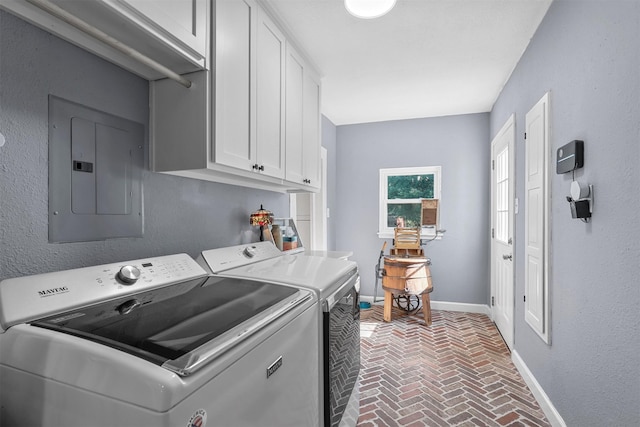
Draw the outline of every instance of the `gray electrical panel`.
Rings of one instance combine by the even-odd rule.
[[[49,242],[73,242],[102,240],[127,237],[143,237],[143,226],[142,171],[144,167],[144,125],[74,103],[51,95],[49,101]]]

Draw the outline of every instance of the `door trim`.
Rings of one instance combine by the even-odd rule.
[[[525,321],[545,343],[551,345],[550,330],[549,282],[550,272],[550,204],[551,200],[550,185],[550,165],[551,161],[550,142],[550,92],[547,92],[531,109],[525,116],[526,139],[525,144],[525,233],[524,237],[525,245],[525,264],[524,269],[525,293],[524,303]]]
[[[321,147],[320,152],[321,161],[320,174],[320,179],[321,185],[319,193],[314,193],[312,197],[313,203],[311,214],[311,233],[314,237],[314,250],[327,250],[327,239],[328,235],[327,224],[327,150],[325,147]]]
[[[297,221],[297,210],[298,203],[309,203],[309,207],[303,210],[310,212],[310,219],[309,242],[301,242],[310,250],[326,251],[328,246],[327,196],[327,149],[322,146],[320,150],[321,158],[321,165],[320,169],[321,179],[321,183],[320,192],[305,194],[304,197],[300,197],[295,193],[290,193],[290,217]]]
[[[515,139],[515,113],[510,116],[491,142],[491,157],[492,161],[491,174],[491,205],[490,209],[491,225],[491,246],[490,265],[491,295],[490,308],[492,321],[496,322],[496,310],[494,300],[497,294],[497,276],[495,259],[498,255],[496,247],[496,241],[494,233],[496,227],[495,208],[496,198],[494,185],[495,167],[493,164],[495,154],[494,149],[497,143],[505,137],[510,138],[507,144],[508,148],[509,188],[507,197],[509,201],[509,216],[508,235],[511,240],[511,263],[509,318],[511,323],[507,325],[508,331],[501,331],[503,338],[509,349],[513,349],[515,337],[515,249],[516,245],[515,226]]]

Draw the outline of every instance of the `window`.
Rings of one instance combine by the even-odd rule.
[[[496,176],[495,201],[495,239],[505,244],[508,244],[509,236],[509,160],[509,148],[508,143],[503,150],[497,154],[494,168]]]
[[[379,238],[393,238],[397,220],[400,216],[404,221],[404,227],[415,227],[420,226],[421,212],[421,199],[426,198],[441,199],[441,166],[436,166],[426,167],[380,169],[380,175]],[[434,227],[423,227],[421,235],[436,237],[436,231]]]

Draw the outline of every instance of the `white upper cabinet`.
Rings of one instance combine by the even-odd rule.
[[[255,86],[255,57],[257,14],[257,6],[254,0],[220,0],[216,2],[215,51],[213,55],[215,59],[215,119],[213,147],[213,162],[245,170],[253,168],[256,163],[255,156],[256,129],[252,124],[255,120],[255,91],[251,91]]]
[[[211,2],[207,0],[69,0],[38,0],[34,4],[25,0],[1,0],[0,7],[62,38],[150,80],[164,78],[163,74],[68,23],[64,18],[57,15],[57,10],[83,22],[178,74],[202,70],[208,67],[208,50],[210,11]]]
[[[217,0],[215,4],[215,30],[212,34],[211,70],[185,75],[193,84],[192,88],[185,91],[173,82],[162,80],[153,82],[150,89],[151,107],[150,129],[151,145],[151,162],[153,170],[201,179],[277,191],[315,191],[319,186],[319,81],[299,55],[288,48],[289,41],[282,30],[256,0]]]
[[[320,179],[320,165],[321,161],[320,156],[321,142],[320,119],[320,79],[307,67],[304,77],[303,94],[303,159],[305,183],[309,186],[315,188],[320,188],[321,184]]]
[[[208,25],[208,17],[209,13],[208,0],[102,0],[108,6],[112,8],[118,13],[129,18],[133,22],[137,21],[142,25],[141,18],[153,22],[153,26],[159,31],[154,36],[159,37],[163,43],[173,46],[174,51],[183,51],[185,55],[191,56],[194,62],[200,62],[207,57]]]
[[[286,180],[303,187],[309,187],[316,189],[320,187],[320,86],[319,80],[311,68],[297,52],[289,44],[287,48],[286,65],[287,76],[286,81]]]
[[[214,161],[219,164],[237,168],[276,178],[284,178],[284,66],[285,38],[277,27],[262,10],[257,8],[253,0],[223,0],[216,3],[216,75],[215,118]]]
[[[284,178],[285,166],[284,136],[285,128],[285,38],[278,28],[261,9],[258,14],[257,48],[256,57],[256,144],[257,153],[256,164],[260,172],[273,177]]]
[[[304,174],[303,139],[303,103],[304,62],[295,50],[287,45],[286,66],[286,179],[289,181],[303,184],[305,179]]]

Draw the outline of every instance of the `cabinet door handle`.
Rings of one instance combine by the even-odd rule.
[[[264,166],[262,165],[261,164],[258,168],[259,171],[264,171]]]
[[[258,164],[254,164],[253,166],[252,164],[252,169],[255,170],[259,169],[258,168]]]

